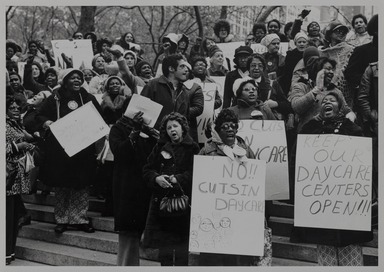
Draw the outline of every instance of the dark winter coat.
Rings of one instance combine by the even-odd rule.
[[[95,149],[93,144],[71,157],[68,156],[53,134],[49,131],[46,136],[45,143],[45,158],[40,168],[42,179],[48,186],[81,189],[93,183],[96,169],[96,160]],[[59,105],[60,119],[73,111],[68,106],[69,101],[75,101],[79,107],[91,101],[101,115],[102,112],[100,106],[95,97],[82,88],[79,92],[69,92],[62,87],[58,91],[60,106]],[[42,126],[47,120],[57,121],[57,114],[56,95],[51,95],[46,99],[38,110],[36,119]]]
[[[276,119],[272,111],[269,106],[258,100],[255,105],[251,105],[247,104],[244,100],[240,99],[237,100],[237,105],[229,108],[230,109],[238,116],[239,120],[243,120],[252,119],[251,114],[252,112],[256,110],[260,111],[263,115],[263,120],[274,120]]]
[[[189,133],[195,142],[198,142],[197,122],[196,117],[197,117],[203,113],[204,105],[204,97],[202,89],[200,85],[194,82],[190,88],[188,88],[189,84],[188,83],[187,90],[189,95],[190,103],[189,114],[187,119],[188,119],[189,126],[190,128]]]
[[[367,242],[373,240],[373,235],[372,231],[362,231],[344,230],[332,229],[316,228],[294,227],[292,232],[291,239],[292,242],[312,243],[342,247],[353,244]],[[362,136],[362,129],[345,117],[328,123],[317,118],[313,119],[304,125],[301,132],[303,134],[336,134],[356,136]]]
[[[303,52],[298,50],[296,47],[294,50],[288,51],[285,59],[285,63],[283,75],[280,79],[279,81],[284,91],[285,95],[289,95],[288,94],[290,90],[292,79],[294,69],[299,61],[303,58]]]
[[[200,150],[199,155],[218,156],[226,156],[224,152],[218,147],[216,143],[212,141],[211,137],[204,145],[204,147]],[[246,157],[250,159],[255,159],[255,155],[251,149],[240,136],[236,136],[237,141],[239,146],[246,150]]]
[[[162,174],[174,174],[176,179],[183,189],[184,193],[191,199],[192,187],[192,180],[193,158],[199,151],[198,145],[193,141],[191,137],[187,134],[181,143],[177,144],[173,144],[167,139],[160,139],[158,143],[154,148],[148,159],[148,163],[144,166],[143,173],[144,180],[152,191],[151,201],[144,234],[144,246],[156,248],[160,248],[188,241],[190,218],[190,212],[184,215],[176,217],[163,217],[159,216],[159,204],[161,199],[169,192],[175,189],[165,189],[159,186],[155,181],[156,177]],[[166,160],[163,156],[164,152],[171,154],[171,158]]]
[[[227,73],[225,80],[224,87],[224,93],[223,104],[223,108],[227,108],[234,104],[233,103],[235,99],[235,95],[233,91],[233,85],[236,80],[237,79],[242,78],[238,71],[238,69],[237,69]]]
[[[175,92],[171,82],[164,76],[161,76],[150,81],[142,90],[141,95],[150,98],[151,100],[160,104],[163,106],[154,128],[159,129],[162,120],[164,116],[173,112],[177,112],[181,114],[186,117],[188,117],[189,111],[189,96],[186,87],[182,84],[177,88],[176,92]]]
[[[283,76],[284,69],[285,63],[285,56],[279,53],[272,54],[268,52],[266,52],[261,55],[264,57],[266,65],[265,70],[264,72],[267,74],[272,72],[276,72],[277,78],[279,78]]]
[[[127,117],[122,117],[112,127],[109,136],[109,141],[111,150],[114,156],[113,185],[113,190],[115,226],[115,231],[121,231],[138,230],[140,234],[144,228],[148,210],[150,197],[151,193],[145,185],[142,176],[142,169],[152,148],[156,143],[155,137],[143,138],[136,133],[132,133],[133,129],[132,123]]]

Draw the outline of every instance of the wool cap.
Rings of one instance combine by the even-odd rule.
[[[304,64],[306,67],[308,63],[311,58],[319,58],[320,54],[319,50],[315,47],[314,46],[310,46],[306,48],[303,53],[303,58]]]
[[[216,52],[222,52],[222,50],[216,45],[214,45],[209,48],[209,52],[208,52],[209,54],[210,59]]]
[[[136,67],[136,71],[139,75],[141,72],[141,68],[145,65],[149,65],[152,71],[152,67],[150,63],[146,61],[142,60],[143,61],[140,61],[137,63],[135,69]]]
[[[271,44],[273,40],[278,39],[280,42],[280,38],[277,34],[273,33],[272,34],[268,34],[261,40],[260,44],[265,45],[263,46],[267,47]]]
[[[296,43],[298,39],[303,38],[308,41],[308,36],[303,32],[299,32],[295,35],[294,40],[295,44]]]

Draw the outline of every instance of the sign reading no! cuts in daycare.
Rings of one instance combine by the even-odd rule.
[[[322,135],[298,135],[295,176],[295,191],[294,226],[334,229],[369,231],[371,227],[371,202],[372,180],[372,138],[358,137],[330,134]]]
[[[264,256],[264,227],[265,205],[265,178],[266,162],[250,159],[246,162],[241,164],[224,156],[196,156],[194,159],[191,217],[190,230],[189,251],[196,252],[235,254],[255,256]]]

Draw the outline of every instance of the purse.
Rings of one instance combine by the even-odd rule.
[[[180,184],[176,183],[179,187],[181,194],[176,194],[175,190],[172,190],[173,192],[171,196],[168,195],[171,191],[171,190],[162,198],[159,205],[159,215],[163,217],[175,217],[179,216],[184,215],[189,211],[190,206],[189,202],[189,198],[184,192]]]
[[[28,151],[26,151],[24,155],[19,159],[18,158],[18,162],[23,169],[24,169],[25,173],[29,173],[35,166],[34,162],[34,158],[32,154]]]

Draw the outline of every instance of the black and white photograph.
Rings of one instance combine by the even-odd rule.
[[[341,266],[346,271],[380,271],[381,244],[379,197],[383,192],[380,184],[379,127],[379,70],[379,15],[383,8],[379,1],[246,1],[126,1],[7,1],[2,4],[4,19],[2,29],[6,54],[3,98],[4,158],[2,220],[2,271],[16,271],[84,268],[114,271],[118,267],[129,266],[128,271],[234,270],[256,265],[260,271],[323,271]]]

